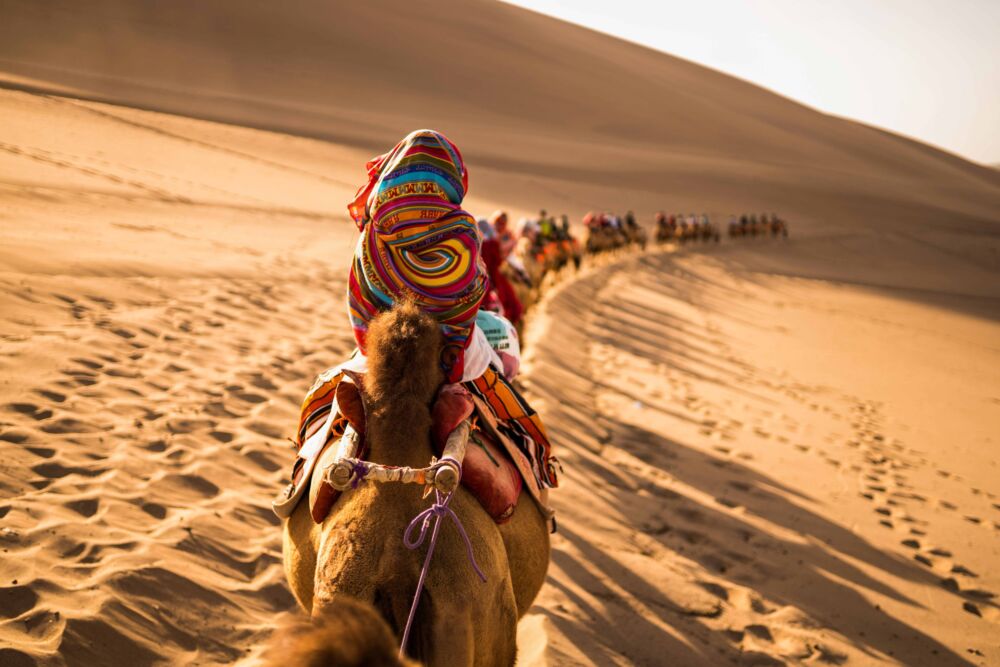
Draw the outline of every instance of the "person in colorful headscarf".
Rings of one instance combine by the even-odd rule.
[[[410,300],[440,324],[444,345],[440,361],[446,384],[462,384],[459,390],[472,394],[493,412],[499,436],[524,455],[523,479],[537,499],[544,498],[546,489],[558,486],[556,463],[542,420],[510,382],[518,368],[519,346],[510,342],[516,328],[500,316],[480,310],[492,278],[483,257],[483,238],[476,220],[460,207],[468,188],[468,174],[459,149],[443,135],[430,129],[409,133],[393,150],[368,162],[368,180],[347,207],[360,232],[348,278],[348,313],[358,347],[349,361],[321,373],[303,401],[297,434],[300,461],[316,455],[339,434],[331,425],[342,423],[331,416],[339,384],[367,372],[366,337],[370,321],[399,301]]]
[[[507,276],[500,270],[504,262],[500,243],[493,226],[485,219],[479,221],[479,226],[482,236],[482,257],[488,274],[490,292],[494,293],[502,309],[502,315],[516,327],[520,324],[523,312],[523,307]]]
[[[473,335],[476,312],[486,292],[487,276],[480,255],[481,240],[475,219],[460,207],[469,185],[465,166],[457,147],[436,131],[424,130],[411,133],[391,151],[367,163],[369,178],[348,208],[360,231],[349,276],[348,312],[359,349],[364,352],[368,323],[380,312],[388,309],[399,299],[409,299],[440,323],[445,339],[441,365],[451,383],[463,379],[465,350],[476,341]]]

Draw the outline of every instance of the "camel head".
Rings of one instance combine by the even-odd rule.
[[[366,336],[368,365],[365,387],[368,409],[370,460],[379,463],[420,467],[427,465],[431,455],[430,436],[432,404],[437,391],[445,379],[440,364],[443,339],[439,325],[412,302],[406,301],[379,315],[371,322]]]

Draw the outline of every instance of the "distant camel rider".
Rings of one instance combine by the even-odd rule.
[[[554,222],[547,214],[546,210],[542,209],[538,220],[539,228],[539,232],[542,238],[546,241],[551,240],[554,236],[555,227]]]
[[[493,227],[486,219],[479,221],[478,225],[483,238],[481,249],[481,253],[489,278],[489,286],[496,296],[502,309],[501,314],[516,327],[520,324],[523,312],[523,307],[507,276],[500,270],[504,261],[500,244]]]
[[[501,256],[505,261],[512,252],[516,245],[517,237],[510,229],[506,212],[499,210],[493,213],[490,219],[490,222],[494,230],[501,249]]]

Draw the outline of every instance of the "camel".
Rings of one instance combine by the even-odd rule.
[[[449,520],[444,519],[406,650],[408,655],[426,665],[513,665],[516,657],[516,627],[518,619],[527,611],[545,580],[550,548],[547,522],[533,499],[524,492],[510,521],[498,526],[469,492],[461,485],[454,493],[449,507],[461,518],[472,544],[475,558],[487,581],[481,582],[467,558],[465,543]],[[343,595],[373,606],[399,643],[402,636],[426,552],[426,545],[410,552],[401,541],[409,520],[430,505],[417,485],[365,483],[341,495],[322,524],[315,524],[304,501],[284,524],[284,565],[289,584],[302,609],[316,618],[337,614]],[[440,367],[443,339],[438,325],[412,303],[403,303],[374,319],[367,334],[368,366],[364,389],[367,406],[368,462],[423,468],[432,460],[430,407],[444,378]]]
[[[626,245],[628,240],[624,232],[608,227],[595,227],[590,230],[587,241],[587,251],[592,254],[597,254],[608,251],[613,251]]]
[[[638,225],[630,229],[627,232],[628,243],[638,245],[643,250],[645,250],[647,243],[647,234],[645,228]]]

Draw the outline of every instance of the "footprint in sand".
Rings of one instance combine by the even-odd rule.
[[[40,407],[30,403],[22,403],[19,402],[7,404],[6,408],[10,411],[27,416],[36,421],[42,421],[51,418],[53,414],[52,410]]]
[[[140,505],[140,509],[154,518],[161,520],[165,518],[167,514],[167,510],[164,506],[154,502],[145,502]]]
[[[232,411],[223,401],[212,401],[205,404],[204,411],[208,416],[224,419],[230,419],[247,416],[245,413],[237,412]]]
[[[63,417],[46,423],[41,428],[44,432],[52,434],[77,434],[98,432],[104,429],[98,426],[75,418],[67,417]]]
[[[246,428],[260,435],[274,439],[282,439],[284,435],[284,428],[269,422],[257,421],[249,423]]]
[[[168,445],[166,441],[162,439],[158,439],[153,441],[139,445],[148,451],[156,453],[164,452],[167,449]]]
[[[945,549],[935,548],[914,554],[913,558],[918,562],[938,572],[951,574],[971,578],[977,578],[977,575],[961,565],[954,563],[951,557],[951,552]]]
[[[39,599],[37,593],[30,587],[26,585],[18,585],[0,588],[0,618],[12,619],[17,617],[35,607]]]
[[[65,369],[60,371],[60,373],[72,379],[58,382],[59,385],[71,388],[81,386],[91,386],[97,383],[97,378],[96,373],[88,371],[84,371],[72,369]]]
[[[97,370],[102,368],[104,364],[98,361],[93,360],[84,358],[74,358],[70,360],[87,368],[91,370]]]
[[[102,306],[107,310],[111,310],[115,308],[115,302],[110,299],[96,295],[85,295],[87,299]]]
[[[265,451],[254,449],[244,449],[241,453],[248,459],[263,469],[268,472],[275,472],[283,468],[283,463],[276,460],[272,455]]]
[[[112,377],[134,379],[140,377],[140,373],[138,371],[130,369],[117,367],[112,367],[110,368],[106,368],[103,372],[107,375]]]
[[[260,373],[255,373],[248,377],[249,383],[255,388],[266,391],[275,391],[279,389],[279,387],[269,380],[267,377]]]
[[[104,467],[87,468],[72,466],[65,466],[58,462],[53,461],[39,464],[31,468],[32,471],[49,480],[62,478],[72,474],[76,474],[86,477],[95,477],[106,471]]]
[[[203,477],[193,474],[172,474],[164,477],[156,484],[160,487],[173,492],[180,492],[183,497],[188,497],[191,492],[206,498],[216,497],[220,492],[220,488],[213,483]]]
[[[80,499],[64,503],[64,506],[82,516],[87,517],[93,516],[99,508],[99,501],[96,499]]]
[[[17,445],[26,442],[31,439],[31,434],[18,428],[7,428],[0,435],[0,440]]]
[[[250,392],[241,391],[239,392],[233,392],[232,396],[247,403],[256,404],[263,403],[269,400],[266,396]]]
[[[34,392],[47,399],[56,403],[62,403],[66,400],[66,396],[59,392],[52,391],[41,389],[39,389]]]
[[[953,577],[947,577],[940,582],[943,587],[950,591],[961,594],[965,596],[979,600],[991,600],[996,597],[996,593],[981,589],[968,589],[962,588],[958,580]]]

